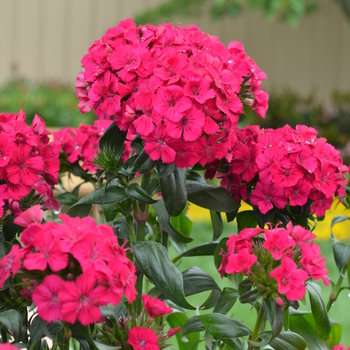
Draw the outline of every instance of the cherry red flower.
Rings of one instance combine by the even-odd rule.
[[[160,349],[158,343],[158,337],[156,333],[151,329],[142,327],[134,327],[129,330],[128,338],[127,342],[135,349],[133,350],[158,350]]]
[[[142,297],[143,302],[145,309],[147,312],[150,318],[153,318],[166,315],[167,314],[172,313],[172,308],[167,306],[164,301],[161,300],[155,297],[153,299],[150,295],[143,294]]]
[[[64,281],[60,277],[56,275],[48,275],[41,284],[34,289],[32,293],[32,299],[38,309],[38,313],[41,318],[47,322],[53,322],[57,320],[62,320],[62,305],[58,297],[58,293],[64,285]]]
[[[273,270],[270,274],[273,278],[277,280],[278,286],[278,292],[281,294],[285,294],[288,300],[301,300],[304,296],[306,291],[305,282],[309,276],[305,271],[297,269],[297,266],[293,260],[288,257],[284,257],[282,260],[282,265]]]

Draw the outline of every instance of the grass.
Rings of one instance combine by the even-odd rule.
[[[350,323],[349,314],[344,310],[350,310],[350,299],[348,295],[349,291],[344,290],[340,295],[337,301],[331,309],[329,313],[330,318],[333,319],[342,325],[342,342],[346,345],[350,345]],[[221,288],[232,286],[231,282],[227,279],[221,280],[219,275],[215,267],[212,257],[190,257],[183,258],[179,266],[180,270],[183,271],[193,266],[197,266],[212,276]],[[201,221],[194,221],[191,237],[194,239],[187,247],[190,248],[212,240],[212,228],[208,221],[203,220]],[[256,318],[256,313],[254,309],[252,310],[249,304],[244,305],[237,302],[230,311],[228,315],[233,317],[238,320],[243,322],[253,328]],[[322,252],[328,261],[327,265],[330,279],[335,282],[338,278],[339,274],[333,258],[332,243],[330,240],[316,240],[321,247]],[[198,306],[209,296],[209,292],[205,292],[198,295],[188,297],[189,302],[194,306]],[[220,238],[229,236],[230,233],[236,233],[236,225],[233,223],[224,223],[224,232]],[[331,291],[331,286],[325,287],[323,283],[318,283],[322,288],[325,303],[327,303],[329,295]],[[300,305],[300,309],[311,309],[306,300],[305,304]],[[169,254],[171,259],[176,256],[175,251],[170,249]],[[188,311],[188,317],[194,316],[196,312]],[[205,309],[200,314],[207,312]],[[346,243],[350,244],[350,240]],[[174,349],[177,347],[174,344]],[[345,285],[346,281],[342,283]]]

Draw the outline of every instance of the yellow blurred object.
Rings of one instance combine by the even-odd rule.
[[[332,219],[336,216],[343,215],[350,217],[350,210],[347,210],[342,204],[338,204],[336,200],[332,205],[331,209],[326,212],[325,218],[322,222],[317,222],[316,228],[314,232],[317,236],[317,238],[322,240],[326,240],[330,239],[331,235],[331,223]],[[210,214],[209,210],[200,207],[191,203],[189,207],[188,214],[192,221],[196,222],[201,221],[210,222]],[[333,229],[334,236],[339,240],[350,239],[350,220],[346,221],[335,225]],[[252,208],[245,203],[242,202],[242,205],[239,211],[248,210]]]

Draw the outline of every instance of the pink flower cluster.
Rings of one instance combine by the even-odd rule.
[[[65,214],[58,215],[63,223],[49,222],[42,224],[38,223],[42,214],[39,207],[31,207],[29,216],[26,211],[14,221],[18,224],[26,227],[19,237],[24,248],[14,245],[11,250],[0,262],[0,288],[11,273],[15,276],[20,271],[27,280],[28,290],[24,290],[24,295],[30,296],[37,307],[39,316],[47,322],[58,320],[63,320],[69,323],[81,322],[84,326],[101,320],[101,313],[99,307],[110,303],[114,305],[120,302],[123,293],[131,303],[136,296],[135,284],[136,280],[135,269],[131,261],[126,257],[124,248],[119,246],[117,238],[114,234],[113,228],[107,225],[96,225],[92,218],[71,218]]]
[[[236,128],[239,116],[243,111],[243,103],[250,105],[260,116],[264,117],[268,106],[268,93],[261,91],[261,81],[267,77],[245,52],[242,43],[232,41],[227,48],[215,37],[202,32],[195,26],[173,28],[173,24],[165,24],[157,26],[147,25],[136,26],[132,19],[128,19],[109,29],[100,40],[95,41],[81,62],[85,71],[78,74],[76,85],[80,111],[84,113],[93,109],[99,118],[113,119],[120,129],[128,132],[128,139],[132,140],[136,134],[140,135],[145,144],[145,150],[154,161],[160,159],[165,163],[175,163],[179,167],[190,167],[198,162],[203,165],[216,159],[222,159],[232,146],[232,133]]]
[[[265,214],[274,207],[284,209],[289,202],[289,206],[304,206],[309,200],[312,204],[310,210],[319,217],[323,216],[326,210],[330,208],[333,201],[333,196],[345,195],[345,187],[347,182],[343,174],[349,172],[348,167],[344,166],[339,152],[323,138],[317,138],[317,131],[310,127],[299,125],[294,129],[287,125],[276,130],[270,129],[261,129],[257,126],[248,126],[237,131],[236,140],[231,151],[231,158],[227,172],[217,175],[222,178],[221,185],[227,188],[238,203],[240,199],[248,200],[247,188],[253,189],[250,195],[251,204],[258,207],[261,213]]]
[[[293,227],[291,221],[286,228],[277,227],[273,229],[247,228],[243,230],[237,235],[231,235],[226,243],[228,249],[228,253],[223,253],[223,260],[219,270],[222,276],[224,272],[231,274],[237,273],[246,274],[251,281],[256,285],[260,292],[270,298],[274,298],[277,302],[281,302],[281,298],[285,298],[288,300],[301,300],[306,292],[305,282],[310,279],[323,280],[326,286],[330,284],[326,276],[328,272],[325,268],[326,261],[321,254],[320,247],[311,241],[316,236],[301,226],[297,226]],[[258,236],[263,234],[263,238]]]
[[[18,114],[0,113],[0,218],[4,213],[4,205],[9,208],[15,216],[22,212],[19,201],[34,189],[39,193],[46,202],[43,206],[48,207],[59,208],[59,203],[53,197],[52,186],[58,183],[59,160],[53,149],[48,137],[51,133],[47,131],[44,121],[36,114],[30,128],[25,122],[25,113],[21,110]]]
[[[82,124],[77,128],[65,128],[53,133],[54,144],[56,152],[60,152],[61,150],[68,155],[67,160],[71,163],[78,161],[82,161],[82,168],[95,173],[97,169],[93,162],[94,159],[99,148],[99,140],[103,134],[112,122],[109,120],[96,120],[93,125],[88,125]]]
[[[340,345],[336,345],[332,347],[332,350],[345,350],[350,350],[350,347],[349,347],[346,349],[344,348],[346,347],[342,344]]]

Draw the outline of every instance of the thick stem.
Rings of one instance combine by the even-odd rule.
[[[346,273],[347,267],[348,269],[348,264],[346,264],[342,269],[337,282],[333,287],[331,294],[330,294],[328,302],[326,307],[328,313],[330,309],[333,304],[336,300],[340,292],[341,287],[344,277],[343,279],[343,274]]]
[[[258,313],[257,318],[253,332],[250,339],[251,341],[256,342],[259,338],[259,333],[261,329],[264,319],[264,309],[262,304]],[[249,348],[252,349],[256,348],[255,347],[253,344],[249,344]]]

